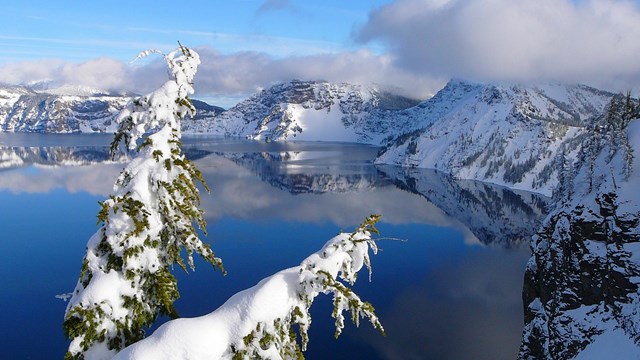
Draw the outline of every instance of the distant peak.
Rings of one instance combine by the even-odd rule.
[[[455,77],[451,79],[450,79],[446,86],[450,86],[469,85],[476,86],[483,85],[482,83],[465,79],[461,78],[457,78]]]

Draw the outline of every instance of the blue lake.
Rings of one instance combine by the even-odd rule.
[[[195,137],[185,139],[185,151],[201,169],[213,192],[201,194],[208,224],[208,242],[225,263],[227,277],[197,261],[195,273],[185,274],[176,266],[181,297],[175,304],[181,316],[198,316],[214,310],[230,296],[278,270],[296,265],[339,231],[352,231],[369,213],[380,213],[383,217],[378,227],[383,237],[407,240],[380,240],[381,252],[372,258],[374,274],[370,284],[363,275],[355,287],[364,300],[372,301],[388,334],[383,338],[365,322],[358,329],[348,323],[342,336],[335,341],[330,299],[321,295],[313,307],[309,349],[305,355],[309,359],[514,359],[517,353],[523,324],[521,293],[524,269],[529,256],[528,239],[545,214],[546,198],[473,181],[457,181],[435,171],[378,166],[370,163],[378,149],[364,145],[316,143],[261,143],[230,139]],[[104,162],[110,136],[13,134],[0,134],[0,228],[2,288],[0,299],[2,359],[45,359],[62,358],[68,345],[61,328],[66,303],[55,296],[74,289],[87,240],[96,230],[97,202],[107,197],[123,163]]]

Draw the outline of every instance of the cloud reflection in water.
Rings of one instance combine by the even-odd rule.
[[[345,144],[324,145],[278,144],[271,150],[267,144],[227,144],[223,146],[213,143],[186,149],[200,167],[213,192],[202,196],[207,219],[213,229],[219,224],[247,224],[248,237],[261,229],[267,232],[276,230],[277,234],[264,234],[263,238],[279,237],[280,244],[262,244],[263,248],[280,252],[269,257],[274,266],[293,263],[302,259],[294,259],[278,246],[299,239],[300,233],[284,235],[294,228],[304,231],[351,229],[371,212],[382,213],[386,236],[410,238],[408,243],[381,243],[384,251],[374,259],[374,284],[363,284],[364,297],[374,303],[390,336],[383,339],[364,326],[356,332],[348,330],[339,343],[361,344],[377,350],[382,359],[510,359],[515,356],[522,326],[522,307],[520,297],[524,267],[528,254],[521,244],[490,239],[504,229],[509,233],[525,236],[542,214],[535,199],[520,194],[513,198],[503,189],[480,183],[461,182],[430,172],[379,169],[366,160],[373,150],[362,151]],[[69,193],[83,192],[106,197],[124,164],[95,161],[66,161],[60,154],[68,153],[57,148],[54,156],[46,151],[35,151],[41,159],[28,158],[18,166],[0,171],[0,191],[15,194],[46,194],[61,188]],[[182,285],[185,300],[189,298],[189,287],[202,298],[202,286],[210,288],[210,274],[200,272],[188,276],[193,281]],[[263,276],[264,254],[260,252],[252,264],[234,264],[235,268],[246,267],[243,271]],[[217,239],[218,233],[213,233],[213,248],[238,251],[238,242]],[[479,239],[494,246],[467,246],[460,240],[460,233],[470,242],[480,243]],[[497,204],[489,198],[495,195],[512,200]],[[499,221],[509,221],[509,227],[495,229]],[[234,227],[229,234],[238,235],[244,230]],[[297,243],[298,251],[306,253],[305,244]],[[313,324],[318,329],[323,320],[319,319]],[[76,151],[74,156],[90,153]],[[516,248],[505,252],[501,247]]]

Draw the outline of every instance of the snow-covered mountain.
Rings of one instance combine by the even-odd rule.
[[[37,90],[21,86],[0,86],[0,131],[13,132],[64,133],[81,132],[87,133],[94,132],[111,132],[115,130],[115,118],[121,109],[131,100],[132,96],[128,94],[113,94],[97,89],[67,85],[53,88],[40,86],[35,86]],[[194,100],[197,112],[193,120],[195,124],[209,120],[224,109],[212,106],[200,101]],[[189,124],[190,120],[186,120],[184,124]]]
[[[432,98],[421,103],[372,87],[349,84],[335,84],[319,81],[293,81],[266,89],[226,111],[199,101],[194,101],[197,111],[195,119],[182,122],[184,132],[244,137],[261,140],[296,140],[356,142],[385,145],[375,163],[437,169],[462,179],[474,179],[550,195],[557,184],[558,170],[564,161],[575,161],[587,127],[600,115],[613,94],[581,85],[547,85],[533,86],[480,84],[453,80]],[[101,132],[113,130],[115,115],[131,97],[106,94],[86,96],[56,94],[72,91],[73,87],[44,88],[37,91],[24,87],[0,87],[0,130],[32,132]],[[99,90],[75,89],[85,94]]]
[[[516,189],[531,190],[549,195],[557,183],[557,169],[561,155],[574,158],[587,125],[600,115],[613,94],[581,85],[568,86],[562,85],[528,86],[479,84],[453,80],[432,98],[409,110],[412,118],[420,118],[421,128],[403,134],[388,142],[377,158],[376,163],[437,169],[463,179],[475,179],[509,186]]]
[[[637,108],[634,114],[628,111],[623,98],[616,98],[608,105],[606,114],[602,116],[591,126],[575,165],[566,162],[560,174],[561,181],[557,196],[559,201],[556,209],[551,212],[532,241],[533,255],[527,267],[523,295],[525,310],[525,326],[519,359],[599,359],[611,357],[619,359],[640,359],[640,191],[640,119],[631,120],[640,114]]]
[[[276,85],[260,92],[207,122],[189,128],[189,132],[207,133],[230,136],[238,136],[267,141],[277,140],[338,141],[378,144],[390,134],[397,134],[414,127],[420,120],[409,116],[397,116],[401,111],[419,103],[377,88],[343,83],[336,84],[320,81],[299,81],[295,80],[288,83]]]
[[[129,97],[113,96],[106,94],[101,94],[86,96],[86,89],[72,89],[70,87],[58,88],[63,95],[56,94],[56,89],[49,89],[38,92],[29,88],[16,86],[8,87],[0,87],[0,127],[1,131],[17,132],[65,133],[74,132],[102,132],[114,126],[114,118],[122,107],[129,101]],[[69,95],[73,90],[79,90],[82,95]]]

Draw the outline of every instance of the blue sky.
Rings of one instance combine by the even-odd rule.
[[[73,61],[84,61],[98,57],[111,57],[124,61],[131,60],[141,49],[152,48],[169,51],[175,48],[177,39],[190,46],[208,46],[226,54],[242,51],[258,51],[277,57],[341,52],[356,49],[362,45],[354,43],[351,34],[355,27],[364,25],[370,12],[388,1],[384,0],[362,1],[260,1],[246,0],[165,2],[164,1],[134,1],[80,2],[74,1],[36,1],[12,2],[10,16],[2,19],[0,39],[4,49],[0,53],[0,63],[47,58],[55,58]]]
[[[617,92],[640,87],[640,10],[637,0],[371,0],[364,1],[310,0],[245,0],[168,2],[162,1],[108,1],[104,2],[50,1],[1,1],[5,16],[0,25],[0,82],[18,84],[47,81],[53,84],[79,84],[108,90],[149,91],[167,78],[158,59],[129,64],[139,51],[152,48],[167,52],[175,48],[178,40],[200,52],[202,61],[196,80],[196,97],[224,106],[229,106],[254,92],[277,83],[295,79],[374,84],[417,98],[426,98],[436,92],[452,77],[488,82],[555,82],[582,83]]]

